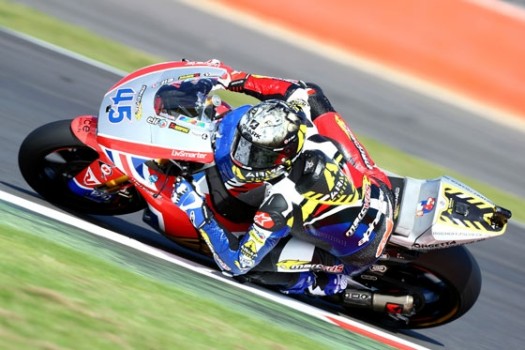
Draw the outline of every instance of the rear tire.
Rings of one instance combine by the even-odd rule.
[[[115,196],[109,201],[100,203],[77,195],[71,192],[68,186],[69,180],[98,158],[98,153],[78,140],[71,130],[71,120],[61,120],[44,125],[36,129],[27,136],[21,145],[18,156],[19,169],[27,183],[38,193],[51,203],[64,208],[85,214],[108,215],[118,215],[131,213],[145,208],[145,202],[134,188],[129,197]]]
[[[386,265],[387,271],[383,274],[377,276],[377,280],[372,283],[366,275],[372,275],[368,273],[358,281],[373,288],[378,288],[380,293],[389,294],[410,294],[416,297],[416,313],[405,320],[395,319],[385,313],[377,313],[356,309],[349,310],[348,314],[391,328],[409,328],[413,329],[435,327],[448,323],[464,315],[476,302],[481,290],[481,271],[475,259],[469,251],[463,246],[452,247],[452,248],[430,251],[421,255],[415,260],[408,263],[399,263],[387,261],[379,261],[378,265]]]
[[[430,305],[426,305],[426,309],[421,310],[428,313],[426,320],[422,312],[411,322],[413,326],[422,327],[432,327],[448,323],[462,316],[469,311],[476,302],[481,290],[482,282],[481,271],[477,262],[471,253],[463,245],[442,250],[435,250],[421,256],[414,264],[439,278],[448,285],[447,292],[448,296],[440,295],[441,301],[432,307],[432,313],[430,310]],[[432,317],[433,312],[440,318]],[[442,309],[438,312],[436,309]]]

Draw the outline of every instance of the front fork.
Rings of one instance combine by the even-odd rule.
[[[95,150],[99,154],[99,158],[94,161],[79,173],[69,180],[68,186],[73,193],[100,203],[111,201],[116,195],[129,196],[129,189],[133,186],[128,182],[129,178],[117,168],[113,166],[111,160],[107,159],[97,142],[97,136],[98,118],[91,115],[83,115],[75,118],[71,124],[71,131],[80,141]]]
[[[97,159],[75,176],[69,180],[68,186],[71,191],[77,195],[84,197],[99,203],[111,202],[115,196],[119,195],[125,197],[130,197],[129,190],[133,186],[129,181],[128,176],[123,174],[116,168],[108,164]]]

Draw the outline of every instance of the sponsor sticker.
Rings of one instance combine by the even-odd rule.
[[[108,118],[111,123],[119,123],[126,119],[131,120],[133,112],[132,109],[132,101],[136,92],[130,88],[122,88],[117,90],[115,96],[111,98],[113,104],[110,109],[108,113]]]
[[[271,229],[275,224],[269,213],[263,212],[259,212],[261,211],[257,212],[254,218],[254,222],[259,226],[265,229]]]
[[[420,202],[417,206],[416,210],[416,214],[419,218],[420,217],[430,212],[434,209],[436,202],[436,198],[430,197],[427,198],[427,199]]]
[[[172,150],[172,156],[176,157],[176,158],[188,160],[204,159],[206,158],[208,154],[207,153],[197,152],[192,152],[181,150]]]

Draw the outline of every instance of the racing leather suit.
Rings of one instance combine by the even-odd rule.
[[[294,164],[288,176],[271,181],[245,179],[240,183],[229,155],[229,148],[240,114],[237,119],[226,116],[219,126],[215,155],[216,168],[207,174],[211,198],[218,183],[222,183],[222,198],[226,204],[221,211],[221,200],[216,198],[212,206],[203,205],[201,214],[198,208],[185,210],[209,247],[219,267],[233,275],[243,275],[249,272],[250,280],[279,286],[282,291],[290,293],[335,294],[343,291],[346,286],[346,276],[371,265],[381,254],[392,230],[392,209],[388,178],[373,162],[364,148],[357,140],[342,118],[337,114],[318,86],[294,81],[234,72],[228,89],[247,94],[262,100],[277,98],[290,101],[299,93],[307,90],[311,119],[302,154]],[[233,217],[228,208],[233,196],[241,201],[246,192],[261,200],[244,201],[246,212],[252,207],[251,224],[246,234],[237,235],[225,229],[220,222],[220,215]],[[293,238],[316,245],[308,261],[288,261],[284,257]],[[325,134],[335,138],[337,143]]]

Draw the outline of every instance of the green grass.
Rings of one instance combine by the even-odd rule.
[[[168,285],[144,278],[99,259],[86,255],[18,230],[9,230],[2,227],[0,238],[3,253],[0,262],[1,285],[0,290],[0,349],[35,349],[39,348],[56,349],[170,349],[207,349],[212,343],[216,349],[275,349],[284,348],[309,349],[322,348],[322,343],[316,343],[275,327],[270,323],[255,319]],[[260,337],[261,332],[273,337]]]
[[[365,338],[350,333],[308,316],[292,312],[287,307],[266,301],[242,291],[118,244],[97,238],[80,230],[16,208],[0,201],[0,309],[0,349],[113,349],[301,349],[340,348],[351,343],[358,347],[381,349],[385,347]]]
[[[124,348],[147,349],[167,349],[176,347],[182,349],[204,349],[215,343],[217,349],[252,348],[240,344],[239,339],[245,344],[258,344],[258,349],[277,349],[284,344],[291,348],[320,348],[321,344],[311,343],[282,330],[203,299],[152,280],[145,279],[100,260],[57,245],[46,240],[32,237],[23,231],[13,230],[3,230],[0,238],[1,250],[18,253],[1,258],[2,284],[0,291],[2,330],[0,336],[0,348],[5,349],[63,348],[68,349],[109,349]],[[260,332],[272,334],[272,338],[259,337]]]

